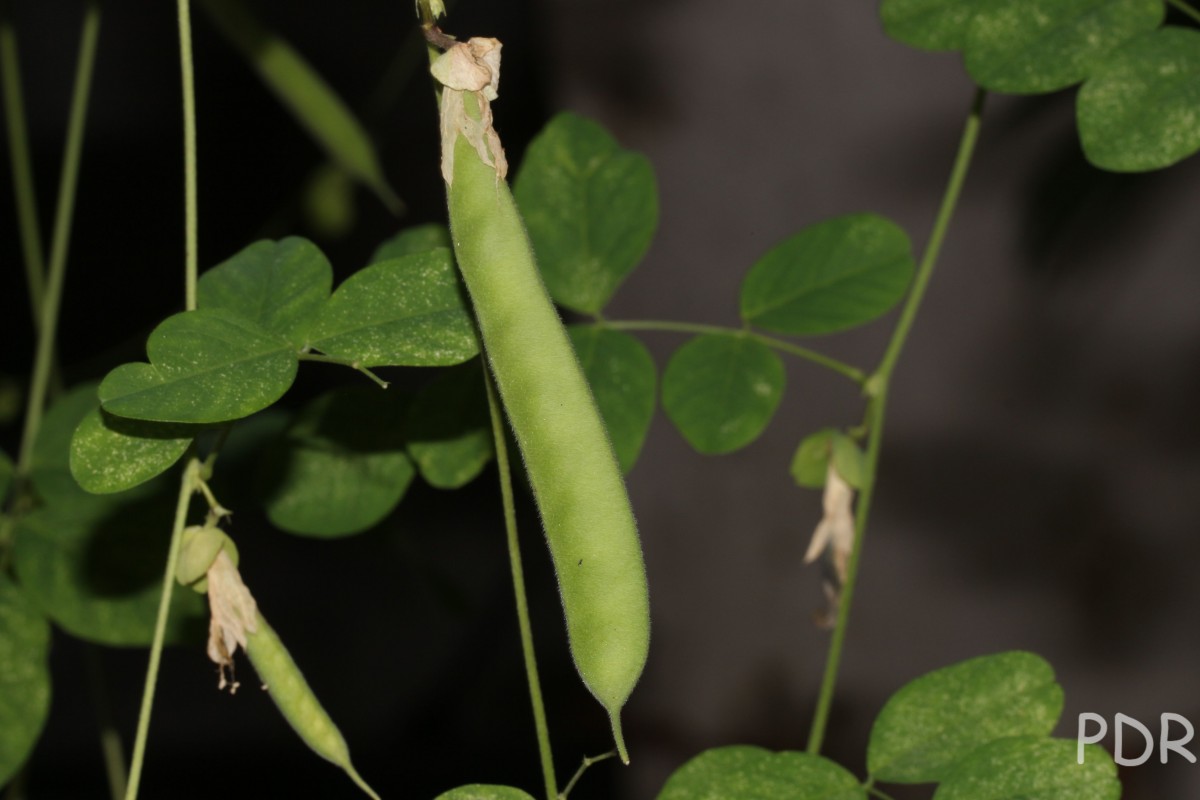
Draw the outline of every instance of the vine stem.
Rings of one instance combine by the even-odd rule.
[[[125,800],[135,800],[138,795],[150,720],[173,591],[182,535],[191,499],[200,484],[201,463],[194,456],[190,456],[183,472],[170,541],[162,589],[137,727],[125,796]]]
[[[298,360],[334,364],[349,367],[361,373],[371,380],[379,386],[384,389],[388,388],[389,383],[381,378],[368,368],[363,367],[352,361],[322,354],[308,352],[298,353]]]
[[[552,754],[532,635],[518,535],[511,474],[500,404],[493,381],[484,362],[483,368],[500,483],[504,518],[519,629],[545,789],[547,800],[556,800],[558,794]]]
[[[706,334],[715,333],[747,336],[775,349],[801,358],[831,370],[860,385],[866,380],[866,374],[855,367],[813,350],[745,328],[736,328],[706,324],[659,320],[614,320],[600,319],[597,324],[615,330],[638,331],[661,331],[683,333]]]
[[[869,433],[863,487],[857,500],[855,538],[840,598],[837,621],[832,636],[807,748],[810,754],[819,754],[824,739],[845,640],[871,504],[881,448],[890,379],[921,305],[965,181],[978,137],[986,92],[977,89],[961,137],[957,154],[931,234],[911,289],[879,367],[864,385],[869,397],[867,414]]]
[[[194,310],[196,306],[198,271],[197,148],[193,53],[190,17],[190,0],[177,0],[180,46],[184,140],[185,214],[185,301],[187,310]]]
[[[1167,0],[1168,4],[1172,6],[1196,22],[1200,24],[1200,12],[1183,0]]]
[[[597,763],[620,755],[616,749],[597,756],[588,757],[584,757],[580,766],[562,791],[556,796],[556,800],[567,800],[571,792],[588,769]]]
[[[9,144],[9,151],[13,174],[13,184],[21,244],[34,325],[40,329],[45,289],[45,261],[37,212],[36,196],[27,133],[27,123],[22,95],[16,34],[10,18],[10,2],[3,0],[0,4],[0,71]]]
[[[31,463],[34,443],[37,436],[53,369],[57,328],[62,296],[84,134],[100,21],[100,10],[96,0],[90,0],[85,8],[74,87],[69,118],[50,254],[50,262],[40,314],[39,333],[16,472],[19,477],[27,476]]]

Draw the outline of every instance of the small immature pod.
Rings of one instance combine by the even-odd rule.
[[[620,758],[629,763],[618,716],[643,669],[649,645],[649,606],[645,571],[635,521],[611,443],[578,360],[541,279],[524,226],[504,178],[505,159],[491,121],[489,101],[497,96],[500,43],[490,39],[473,39],[450,48],[431,70],[444,85],[442,101],[443,165],[447,186],[450,225],[456,258],[473,303],[488,362],[521,452],[539,509],[559,583],[573,658],[581,678],[608,712]]]

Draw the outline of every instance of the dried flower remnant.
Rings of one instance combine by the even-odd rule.
[[[229,687],[232,695],[240,685],[233,677],[234,669],[233,657],[238,647],[247,648],[247,633],[257,632],[257,605],[228,554],[221,549],[207,572],[208,592],[211,615],[207,655],[220,669],[219,690]]]
[[[459,135],[465,136],[484,164],[495,168],[497,181],[504,179],[507,173],[507,161],[498,135],[493,126],[493,118],[490,102],[498,97],[501,43],[497,39],[477,37],[450,47],[431,65],[431,74],[443,87],[441,106],[442,174],[448,187],[453,181],[453,164],[455,143]],[[479,119],[473,119],[466,109],[465,96],[468,92],[474,96],[478,109]]]
[[[828,556],[828,562],[832,568],[823,580],[823,587],[829,607],[823,612],[818,612],[816,620],[819,627],[832,627],[840,602],[841,587],[844,583],[855,536],[855,525],[852,507],[854,491],[837,470],[833,459],[829,458],[823,500],[823,517],[817,525],[804,558],[806,564],[812,563],[825,552]]]

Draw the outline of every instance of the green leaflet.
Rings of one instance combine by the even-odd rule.
[[[155,477],[170,468],[184,453],[198,432],[198,426],[151,422],[115,417],[95,407],[80,423],[71,442],[70,457],[70,473],[82,488],[90,492],[103,494],[125,491]]]
[[[75,497],[58,496],[53,503],[23,516],[18,524],[14,557],[16,572],[27,594],[54,622],[73,635],[94,642],[117,646],[147,646],[152,638],[161,589],[162,569],[170,539],[170,522],[175,499],[166,482],[155,482],[118,495],[90,495],[77,488]],[[199,640],[203,627],[203,601],[191,592],[174,593],[167,641]]]
[[[794,455],[790,469],[795,482],[802,487],[817,489],[825,485],[829,460],[833,458],[835,466],[841,476],[848,484],[857,489],[863,488],[865,456],[856,442],[849,436],[833,428],[824,428],[802,439]]]
[[[460,488],[474,479],[494,456],[494,445],[483,379],[482,367],[478,360],[473,360],[444,370],[419,392],[408,409],[405,425],[408,452],[426,481],[437,488],[448,489]]]
[[[49,711],[51,684],[47,660],[50,640],[50,626],[18,586],[0,572],[0,722],[0,785],[7,783],[19,770],[39,738]]]
[[[714,454],[730,452],[748,444],[759,436],[771,419],[781,399],[785,381],[785,372],[779,357],[767,346],[749,336],[734,334],[706,334],[692,339],[672,356],[663,374],[662,401],[667,415],[693,447],[701,453]]]
[[[434,800],[534,800],[531,796],[522,790],[506,786],[473,784],[459,787],[438,795]]]
[[[979,746],[1004,737],[1030,735],[1047,736],[1056,724],[1063,708],[1063,694],[1050,665],[1032,653],[1016,651],[972,659],[931,672],[907,684],[890,698],[873,725],[868,748],[868,770],[876,780],[897,783],[944,782],[956,769],[959,762]]]
[[[1045,93],[1065,88],[1081,81],[1106,63],[1112,51],[1123,43],[1160,25],[1166,12],[1162,0],[987,0],[980,4],[968,32],[965,53],[965,68],[979,86],[993,91],[1026,94]]]
[[[1077,764],[1077,742],[1072,740],[1029,736],[999,739],[979,747],[960,761],[934,794],[934,800],[1025,800],[1030,797],[1039,800],[1117,800],[1122,796],[1116,768],[1109,753],[1094,745],[1086,745],[1083,764]]]
[[[568,332],[605,424],[622,472],[628,474],[636,461],[648,432],[655,407],[657,372],[653,359],[644,346],[633,336],[599,326],[573,325],[568,327]]]
[[[222,309],[233,312],[286,340],[298,349],[306,344],[307,331],[332,289],[333,273],[327,258],[312,242],[295,236],[276,242],[264,240],[249,245],[230,258],[205,272],[198,281],[198,307],[202,309]]]
[[[1147,171],[1169,166],[1195,153],[1200,147],[1200,118],[1195,111],[1200,104],[1200,31],[1171,26],[1167,26],[1131,42],[1108,56],[1104,64],[1095,70],[1078,94],[1077,115],[1080,137],[1086,157],[1096,166],[1119,172]]]
[[[298,365],[296,352],[286,341],[238,315],[225,310],[207,309],[179,313],[166,319],[150,334],[146,349],[151,363],[126,363],[109,372],[99,387],[99,396],[104,410],[117,416],[161,422],[214,423],[246,417],[276,402],[292,384]]]
[[[763,256],[746,275],[741,290],[741,316],[746,323],[784,334],[823,334],[855,327],[884,314],[902,299],[915,270],[908,236],[896,224],[875,214],[850,214],[815,224],[792,236]]]
[[[773,752],[757,747],[741,745],[717,748],[706,751],[690,760],[672,774],[658,796],[658,800],[779,800],[865,800],[867,795],[853,775],[837,764],[820,756],[797,752]]]
[[[292,533],[322,537],[338,537],[366,530],[385,518],[401,500],[416,471],[404,450],[403,423],[405,407],[402,396],[373,387],[356,385],[333,390],[310,402],[280,439],[269,450],[262,467],[261,486],[267,512],[273,524]]]
[[[965,47],[968,29],[976,11],[988,0],[882,0],[880,12],[885,31],[894,39],[919,49],[936,51],[959,50]]]
[[[374,147],[366,132],[341,99],[291,45],[259,24],[240,0],[202,0],[202,5],[223,35],[236,47],[258,73],[268,87],[340,166],[370,189],[394,212],[400,211],[401,203],[387,182]]]
[[[439,248],[414,253],[377,263],[360,270],[341,284],[323,307],[310,333],[311,344],[322,353],[366,367],[389,366],[446,366],[467,360],[479,351],[468,306],[449,249]]]
[[[552,298],[562,306],[594,315],[602,310],[625,277],[638,265],[648,248],[658,223],[658,198],[653,168],[644,156],[624,149],[599,125],[575,114],[563,113],[554,117],[530,144],[512,190],[532,241],[542,277]]]
[[[440,248],[451,248],[452,244],[448,228],[442,223],[428,223],[404,229],[378,246],[373,253],[368,263],[373,264],[383,261]]]

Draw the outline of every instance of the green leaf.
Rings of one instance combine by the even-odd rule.
[[[568,332],[605,424],[622,472],[628,473],[638,458],[652,420],[656,399],[657,371],[652,357],[638,339],[626,333],[591,325],[573,325],[568,327]]]
[[[98,389],[103,409],[117,416],[163,422],[214,423],[245,417],[271,405],[283,395],[293,382],[298,364],[296,352],[284,340],[263,330],[260,326],[228,311],[212,309],[183,312],[169,317],[151,332],[146,348],[151,363],[126,363],[109,372]]]
[[[263,466],[262,481],[267,513],[273,524],[292,533],[329,538],[353,534],[370,528],[386,517],[401,500],[416,471],[405,452],[402,424],[405,410],[402,396],[370,386],[351,386],[332,390],[308,404],[283,437],[270,449]]]
[[[276,242],[266,240],[253,243],[222,263],[205,272],[198,281],[198,306],[202,309],[221,309],[233,312],[300,348],[306,344],[306,333],[331,291],[333,278],[332,268],[324,254],[310,241],[295,236]]]
[[[804,438],[800,443],[792,459],[790,470],[795,482],[800,486],[812,489],[820,489],[826,484],[828,463],[832,450],[832,440],[839,432],[833,428],[823,428]]]
[[[1116,768],[1110,754],[1092,744],[1085,747],[1083,764],[1077,764],[1078,749],[1076,741],[1029,736],[1001,739],[981,746],[957,763],[952,771],[935,792],[934,800],[1028,800],[1119,800],[1122,792]]]
[[[881,316],[902,299],[915,269],[909,239],[895,223],[876,215],[864,213],[843,216],[812,225],[771,250],[752,267],[744,280],[741,292],[741,315],[747,323],[785,334],[820,334],[851,328]]]
[[[819,756],[796,752],[773,752],[753,746],[727,746],[706,751],[687,762],[669,777],[657,800],[794,800],[864,800],[867,796],[855,776],[836,763]]]
[[[482,367],[477,359],[445,370],[419,392],[408,409],[405,425],[408,452],[426,481],[437,488],[454,489],[465,485],[475,478],[494,456],[494,445],[483,379]]]
[[[44,618],[16,585],[0,571],[0,785],[7,783],[18,771],[29,755],[40,736],[49,711],[51,684],[48,663],[50,628]]]
[[[530,144],[514,185],[514,196],[527,227],[547,289],[557,303],[578,311],[595,314],[602,310],[625,277],[638,265],[648,248],[658,223],[658,203],[655,177],[649,161],[640,154],[622,149],[600,125],[574,114],[563,113],[555,116]]]
[[[476,784],[459,787],[439,795],[435,800],[534,800],[531,796],[522,790],[507,786],[487,785]]]
[[[97,382],[89,382],[75,387],[59,397],[44,413],[33,448],[30,466],[30,479],[38,495],[44,503],[51,504],[64,497],[69,501],[84,492],[70,472],[70,451],[74,434],[80,423],[97,406]]]
[[[429,223],[404,229],[378,246],[367,263],[372,264],[416,253],[421,253],[440,248],[452,249],[452,242],[449,231],[445,225],[437,223]]]
[[[313,346],[328,355],[354,362],[363,367],[392,366],[445,366],[463,362],[478,353],[478,346],[468,306],[450,250],[440,248],[416,253],[374,264],[357,272],[340,285],[323,309],[310,334]]]
[[[1108,56],[1103,66],[1095,70],[1079,92],[1077,104],[1078,127],[1085,155],[1091,163],[1104,169],[1121,172],[1149,171],[1169,166],[1195,153],[1200,147],[1200,115],[1195,111],[1200,105],[1200,31],[1170,25],[1134,41]]]
[[[265,28],[255,19],[241,0],[202,0],[202,6],[222,33],[247,60],[268,87],[335,162],[376,194],[394,214],[401,209],[400,201],[388,184],[374,147],[364,128],[337,94],[288,42]]]
[[[4,503],[11,485],[14,472],[14,465],[10,458],[2,451],[0,451],[0,504]]]
[[[701,453],[714,454],[730,452],[748,444],[758,437],[769,422],[781,399],[785,381],[784,367],[776,354],[764,344],[748,336],[736,334],[706,334],[692,339],[673,355],[663,375],[662,402],[667,415],[693,447]]]
[[[14,559],[18,577],[32,600],[57,624],[74,636],[98,643],[119,646],[146,646],[152,641],[170,536],[174,499],[169,483],[158,481],[115,496],[89,495],[80,490],[72,500],[64,497],[25,516],[18,523]],[[168,628],[168,641],[201,641],[204,606],[202,598],[190,592],[174,592]]]
[[[877,718],[871,732],[868,750],[868,771],[877,780],[896,783],[942,782],[953,772],[957,763],[979,746],[1001,737],[1050,734],[1062,711],[1063,695],[1050,665],[1032,653],[1014,651],[973,659],[932,672],[907,684],[891,697]]]
[[[1160,25],[1166,12],[1162,0],[989,0],[981,5],[970,26],[965,53],[965,65],[968,72],[979,85],[992,91],[1025,94],[1052,92],[1078,83],[1107,61],[1112,51],[1125,42]]]
[[[90,492],[101,494],[125,491],[153,478],[170,468],[184,453],[198,432],[197,426],[150,422],[116,417],[96,407],[86,415],[78,427],[72,440],[69,461],[71,474],[81,487]]]
[[[987,0],[883,0],[880,10],[885,32],[893,38],[918,49],[936,51],[959,50],[965,47],[969,26],[976,12]]]

